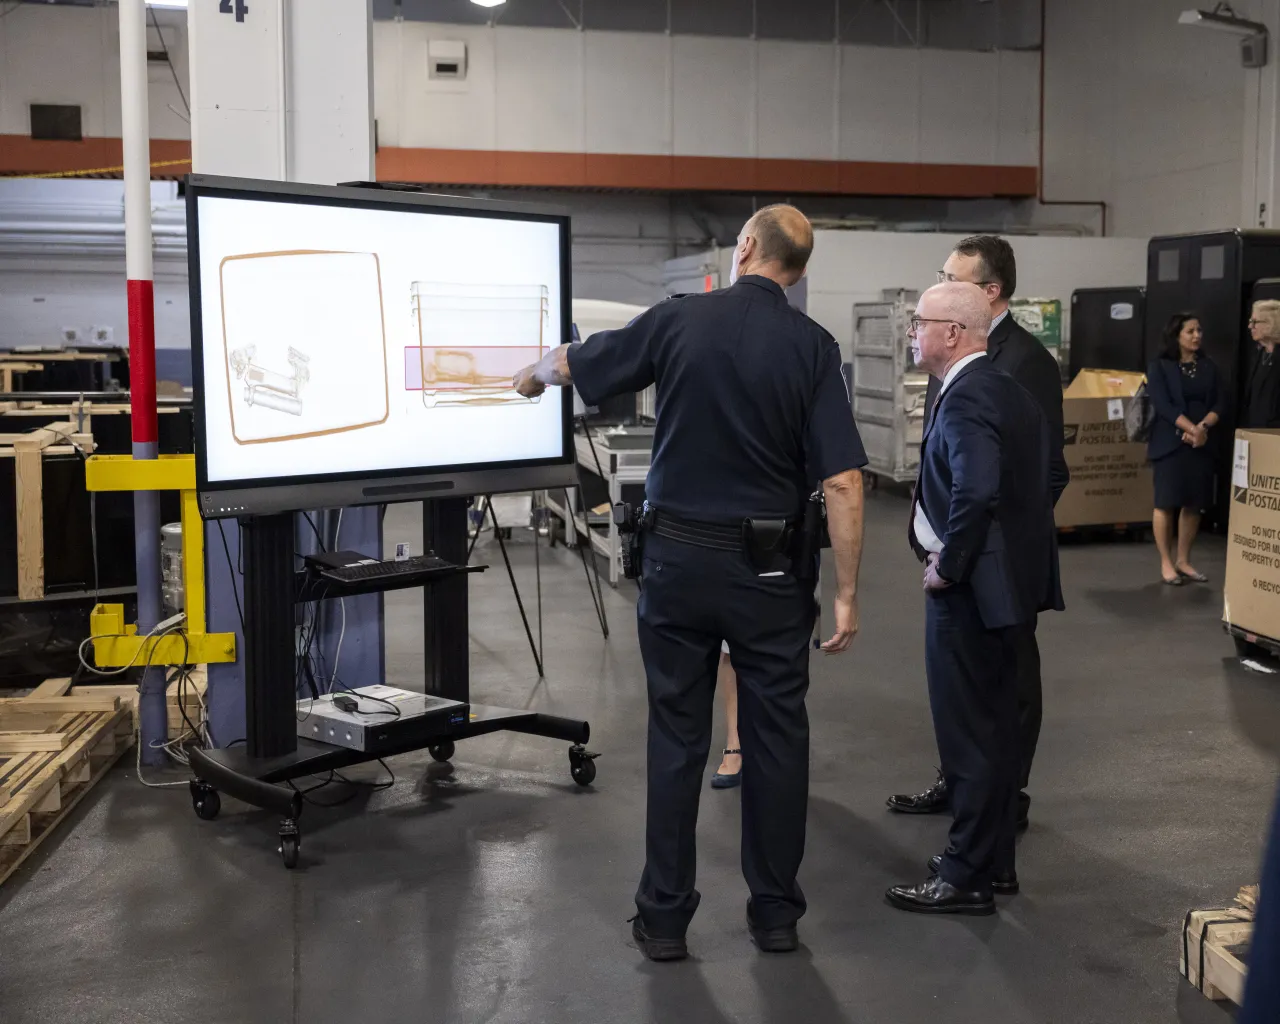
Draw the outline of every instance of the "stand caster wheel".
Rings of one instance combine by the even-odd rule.
[[[279,849],[284,866],[288,869],[294,869],[298,864],[300,849],[300,836],[295,822],[290,820],[285,822],[281,827],[279,835],[280,842]]]
[[[573,745],[569,752],[571,775],[575,783],[584,787],[591,785],[596,776],[596,768],[593,760],[600,755],[587,751],[582,745]]]
[[[190,785],[193,807],[197,816],[203,820],[214,820],[220,812],[220,797],[217,791],[206,783],[194,780]]]
[[[455,751],[455,743],[449,739],[429,746],[428,750],[432,758],[438,762],[449,762],[454,755]]]

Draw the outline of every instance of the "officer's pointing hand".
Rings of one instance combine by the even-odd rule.
[[[836,631],[832,638],[821,645],[821,649],[828,654],[842,653],[849,648],[858,630],[858,605],[856,595],[848,598],[837,597],[834,604]]]
[[[513,379],[515,389],[522,397],[533,398],[540,396],[546,390],[546,385],[535,377],[536,364],[527,367],[518,372]]]

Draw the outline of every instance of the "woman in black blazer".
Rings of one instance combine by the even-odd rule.
[[[1153,530],[1160,555],[1163,583],[1176,586],[1189,581],[1204,582],[1208,579],[1191,565],[1188,557],[1204,511],[1214,503],[1215,438],[1211,433],[1223,413],[1224,396],[1215,364],[1200,351],[1203,337],[1199,317],[1188,312],[1172,316],[1164,331],[1165,350],[1147,369],[1147,390],[1157,415],[1148,444],[1148,457],[1153,463],[1155,504]]]

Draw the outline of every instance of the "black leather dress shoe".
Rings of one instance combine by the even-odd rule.
[[[688,955],[687,945],[684,937],[668,938],[652,936],[647,933],[642,921],[637,916],[632,919],[632,935],[638,947],[649,960],[656,961],[672,961],[685,959]]]
[[[747,924],[752,939],[756,946],[763,952],[778,953],[795,951],[798,947],[798,933],[795,925],[773,928],[758,927],[753,921],[749,909],[747,916]]]
[[[990,891],[963,892],[938,877],[934,876],[925,882],[914,886],[901,885],[890,888],[886,894],[888,901],[897,908],[910,912],[933,914],[960,914],[980,916],[994,914],[996,910],[994,899]]]
[[[889,797],[886,802],[889,809],[896,812],[914,814],[932,814],[943,813],[949,810],[949,794],[946,782],[941,771],[939,769],[937,781],[929,788],[922,793],[913,795],[899,794]]]
[[[998,872],[993,876],[992,891],[998,895],[1014,895],[1020,891],[1019,883],[1015,872]],[[928,869],[931,876],[936,876],[940,869],[941,855],[936,855],[928,861]]]

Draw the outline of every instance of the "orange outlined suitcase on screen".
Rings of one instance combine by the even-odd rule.
[[[241,254],[227,257],[219,265],[226,384],[233,438],[242,445],[284,441],[361,429],[384,423],[390,414],[386,343],[379,258],[373,253],[309,250]]]

